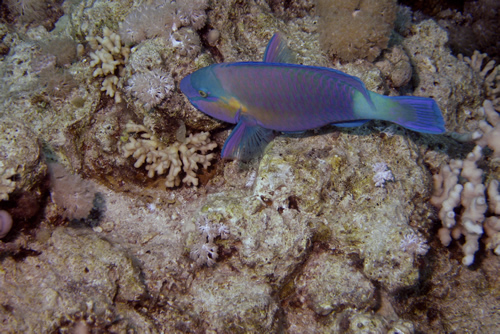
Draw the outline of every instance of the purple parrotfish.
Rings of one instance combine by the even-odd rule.
[[[263,62],[242,62],[214,64],[200,69],[188,75],[181,80],[180,89],[197,109],[221,121],[237,124],[222,147],[222,158],[248,160],[260,153],[274,137],[276,132],[295,133],[330,125],[346,127],[359,126],[371,120],[381,120],[393,122],[413,131],[432,134],[440,134],[445,132],[445,123],[438,105],[432,98],[409,96],[385,96],[369,91],[360,79],[337,70],[329,68],[300,65],[292,63],[294,57],[281,35],[277,33],[272,38],[266,48]]]

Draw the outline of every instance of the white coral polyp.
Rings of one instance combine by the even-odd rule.
[[[159,104],[162,100],[166,98],[170,92],[174,89],[174,81],[170,74],[160,69],[155,69],[148,72],[134,74],[128,81],[127,92],[131,95],[139,100],[143,104],[145,108],[151,108]]]

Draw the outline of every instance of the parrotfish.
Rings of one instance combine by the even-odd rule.
[[[264,149],[268,142],[274,138],[275,132],[297,133],[331,124],[337,126],[351,127],[361,125],[371,120],[381,120],[393,122],[411,130],[423,133],[438,134],[445,132],[443,116],[437,104],[432,98],[409,96],[389,97],[369,91],[360,79],[337,70],[329,68],[301,65],[290,63],[294,57],[280,34],[274,34],[266,49],[263,62],[242,62],[214,64],[200,69],[184,77],[180,84],[180,89],[197,109],[221,121],[237,124],[222,147],[222,158],[248,160]]]

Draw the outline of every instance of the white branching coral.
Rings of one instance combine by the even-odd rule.
[[[386,181],[394,181],[394,177],[392,173],[388,168],[387,164],[383,162],[379,162],[381,163],[376,163],[372,165],[372,168],[375,173],[373,177],[373,181],[375,182],[375,186],[378,187],[384,187]]]
[[[197,227],[201,234],[199,242],[195,244],[191,247],[190,257],[199,265],[207,264],[207,266],[211,266],[215,264],[218,257],[218,246],[214,242],[216,238],[227,239],[229,236],[229,230],[227,226],[221,223],[213,223],[205,216],[196,222]]]
[[[212,153],[206,153],[217,147],[216,143],[210,141],[208,132],[203,132],[196,134],[190,134],[183,142],[177,141],[170,145],[165,145],[144,126],[129,122],[126,126],[125,132],[129,135],[134,133],[140,138],[129,137],[129,142],[123,146],[124,156],[127,158],[131,156],[136,159],[134,167],[139,169],[144,163],[148,172],[148,177],[152,178],[156,175],[162,175],[168,172],[165,184],[169,188],[181,185],[181,180],[179,174],[182,170],[186,175],[182,180],[184,184],[198,186],[198,180],[196,176],[196,172],[199,164],[206,169],[211,165],[210,161],[216,156]]]
[[[136,98],[143,104],[145,108],[150,108],[159,104],[174,88],[174,80],[170,74],[160,69],[154,69],[147,72],[140,72],[136,73],[128,80],[126,90],[129,94]]]
[[[114,97],[116,103],[121,102],[120,93],[117,88],[120,75],[124,65],[128,58],[130,53],[130,49],[122,45],[121,38],[119,35],[113,32],[108,28],[104,26],[103,33],[103,37],[86,37],[87,40],[94,51],[90,53],[91,61],[89,66],[97,68],[93,72],[93,77],[104,77],[102,84],[101,91],[105,91],[108,96]]]
[[[495,109],[493,103],[489,100],[485,100],[483,104],[483,109],[486,116],[486,120],[484,120],[479,123],[479,127],[482,133],[482,137],[475,142],[482,147],[487,146],[493,150],[493,158],[500,158],[500,115]]]
[[[443,245],[448,246],[452,240],[465,236],[465,244],[461,246],[464,256],[462,263],[470,266],[474,260],[474,254],[479,248],[479,240],[483,232],[483,227],[487,230],[488,240],[500,240],[500,231],[500,227],[495,219],[489,221],[487,229],[485,225],[485,214],[488,208],[485,192],[486,188],[482,181],[483,171],[477,167],[477,163],[482,157],[482,149],[477,145],[464,161],[458,160],[453,160],[448,164],[442,165],[439,173],[433,176],[434,182],[434,192],[430,202],[439,209],[439,217],[443,225],[437,233]],[[497,184],[492,181],[489,186],[492,190],[488,190],[490,209],[496,208],[499,198],[495,196],[498,192]],[[463,185],[459,183],[459,176],[468,181]],[[496,241],[490,241],[492,249],[497,249]],[[457,220],[455,212],[461,212]]]

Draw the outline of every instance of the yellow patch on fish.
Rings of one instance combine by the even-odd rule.
[[[220,106],[228,110],[233,114],[235,114],[239,109],[243,113],[247,112],[248,111],[247,107],[242,104],[239,100],[233,97],[229,98],[224,97],[220,97],[218,101],[217,101]]]

